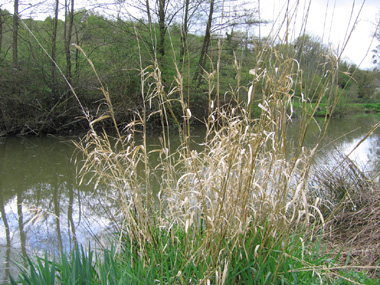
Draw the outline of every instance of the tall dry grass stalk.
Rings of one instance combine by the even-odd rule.
[[[278,267],[270,278],[273,282],[280,273],[282,260],[293,258],[288,253],[292,236],[299,229],[311,231],[317,220],[323,222],[323,216],[319,209],[319,198],[310,199],[308,185],[312,160],[327,127],[331,116],[327,116],[320,128],[320,135],[312,148],[305,148],[304,142],[309,126],[316,123],[314,115],[322,99],[328,97],[330,115],[334,110],[340,96],[336,82],[340,56],[332,53],[321,55],[319,64],[325,77],[317,94],[297,94],[296,87],[304,87],[303,72],[289,47],[290,40],[274,32],[257,53],[256,65],[251,68],[252,82],[247,86],[237,86],[233,92],[234,104],[219,107],[214,102],[220,97],[214,93],[213,76],[219,77],[219,68],[205,72],[205,79],[209,84],[209,115],[204,123],[206,131],[201,150],[191,148],[191,127],[192,113],[184,94],[183,76],[178,68],[170,90],[165,90],[158,61],[154,59],[149,67],[140,66],[141,86],[144,108],[140,114],[112,139],[105,131],[97,132],[94,126],[97,122],[113,115],[109,94],[102,87],[109,109],[108,113],[89,123],[92,128],[77,146],[85,157],[80,172],[82,178],[88,176],[95,181],[108,186],[105,198],[114,200],[119,206],[119,212],[111,213],[120,234],[120,242],[127,240],[147,266],[153,263],[159,266],[161,262],[150,257],[148,248],[154,247],[164,256],[171,246],[181,243],[178,247],[178,259],[183,260],[176,276],[182,281],[181,273],[187,265],[207,264],[204,276],[199,282],[205,282],[213,277],[215,283],[225,283],[234,251],[240,250],[242,260],[251,253],[265,261],[273,250],[279,251]],[[160,146],[152,149],[147,141],[147,110],[152,101],[158,102],[158,108],[153,114],[159,114],[161,121]],[[299,100],[301,107],[299,136],[292,146],[287,136],[287,129],[292,120],[294,100]],[[169,128],[169,119],[177,125],[181,144],[173,150]],[[173,102],[180,103],[182,115],[177,117],[172,108]],[[255,103],[262,111],[258,118],[253,117],[252,108]],[[288,23],[294,12],[290,7],[283,23]],[[165,245],[160,238],[163,234],[169,237]],[[158,163],[152,162],[152,157],[158,157]],[[242,96],[242,90],[247,90],[247,97]],[[135,139],[142,134],[142,140]],[[289,25],[285,33],[289,34]],[[310,103],[312,97],[315,104]]]

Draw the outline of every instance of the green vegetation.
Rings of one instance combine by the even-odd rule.
[[[158,38],[162,28],[159,23],[150,25],[144,20],[113,18],[85,10],[72,10],[64,20],[51,16],[42,21],[29,18],[18,22],[18,39],[17,50],[14,50],[13,15],[5,10],[1,10],[0,76],[2,80],[0,86],[0,134],[29,134],[40,135],[48,133],[63,133],[71,131],[85,131],[89,124],[84,120],[74,95],[67,85],[71,84],[81,102],[91,116],[96,117],[107,107],[103,105],[98,109],[101,97],[97,89],[97,78],[87,63],[84,55],[70,43],[74,43],[82,48],[95,66],[100,77],[111,97],[116,121],[121,124],[133,119],[135,112],[143,108],[138,66],[141,57],[143,66],[149,66],[156,58],[159,64],[165,92],[169,94],[174,80],[181,80],[182,87],[181,91],[193,113],[193,117],[203,121],[209,115],[208,104],[208,92],[209,84],[214,84],[218,87],[211,92],[218,93],[218,106],[234,102],[233,94],[237,92],[243,94],[250,84],[249,70],[256,65],[261,48],[273,40],[248,36],[259,22],[255,11],[242,15],[249,27],[236,22],[220,26],[214,21],[211,26],[216,32],[210,34],[206,42],[206,36],[185,32],[176,18],[165,27],[164,40]],[[329,57],[333,56],[329,47],[322,44],[319,38],[301,34],[298,38],[287,42],[272,42],[273,48],[285,57],[291,57],[298,61],[302,73],[302,84],[297,84],[294,89],[296,97],[314,102],[326,80],[326,65]],[[342,101],[336,111],[337,116],[358,111],[377,112],[379,108],[362,108],[362,104],[375,103],[379,101],[377,71],[365,71],[340,60],[335,83],[343,94]],[[154,115],[149,118],[149,124],[156,128],[160,120]],[[323,116],[331,112],[323,106],[315,115]],[[252,107],[256,108],[263,95],[258,92]],[[173,112],[178,115],[181,111],[179,105],[173,102]],[[62,74],[52,65],[51,58],[61,68]],[[228,27],[230,32],[221,34],[218,30]],[[203,3],[202,9],[206,9],[209,4]],[[182,76],[177,79],[177,68]],[[202,24],[206,19],[201,19],[197,24]],[[218,70],[218,77],[212,76]],[[259,79],[257,85],[263,84]]]
[[[151,261],[147,266],[129,238],[124,239],[121,253],[116,253],[113,246],[110,251],[105,249],[97,251],[85,250],[81,247],[74,250],[69,255],[63,254],[60,260],[49,260],[47,256],[43,258],[36,257],[36,261],[27,260],[30,269],[19,268],[23,271],[19,276],[18,283],[11,277],[11,284],[154,284],[192,284],[204,283],[208,281],[212,284],[235,284],[239,283],[248,284],[317,284],[324,283],[345,284],[349,281],[367,284],[377,284],[378,280],[370,278],[367,274],[350,270],[342,270],[338,263],[338,255],[327,252],[321,243],[321,239],[317,237],[315,241],[306,243],[301,236],[291,236],[286,249],[279,245],[274,245],[269,241],[261,240],[263,232],[253,233],[244,239],[246,241],[245,248],[238,249],[230,253],[233,258],[213,274],[210,274],[208,265],[212,260],[199,264],[189,262],[181,255],[184,251],[186,233],[173,228],[173,233],[163,232],[155,237],[159,238],[157,247],[148,246],[146,254]],[[201,234],[196,238],[202,240],[206,237]],[[163,245],[168,246],[162,252]],[[262,232],[267,230],[264,226]],[[174,241],[171,235],[175,237]]]

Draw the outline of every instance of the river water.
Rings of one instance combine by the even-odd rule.
[[[0,228],[0,283],[7,281],[9,271],[15,276],[15,267],[11,260],[19,260],[21,256],[37,254],[47,250],[53,254],[59,252],[61,248],[69,251],[77,242],[86,245],[90,241],[95,244],[94,239],[106,239],[108,230],[112,224],[106,213],[112,210],[115,205],[102,199],[103,190],[100,185],[94,190],[94,185],[78,184],[73,153],[75,149],[72,141],[78,139],[73,137],[47,137],[41,138],[27,137],[0,138],[0,209],[1,213]],[[334,119],[331,123],[323,149],[318,153],[317,158],[319,162],[328,164],[336,151],[347,154],[356,146],[372,126],[380,120],[379,116],[360,116],[341,119]],[[380,170],[380,129],[378,129],[350,156],[369,177],[374,177]],[[290,135],[298,130],[296,121],[289,131]],[[311,134],[307,143],[312,143],[313,139]],[[155,143],[156,138],[152,136],[151,143]]]

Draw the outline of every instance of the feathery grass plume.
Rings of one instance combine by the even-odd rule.
[[[209,280],[213,276],[219,280],[226,280],[229,265],[233,256],[237,252],[254,250],[257,256],[261,256],[263,263],[268,262],[273,252],[285,252],[291,247],[290,236],[299,227],[307,227],[314,210],[307,202],[307,182],[312,151],[303,150],[292,160],[288,159],[286,151],[286,127],[290,118],[288,111],[292,98],[293,75],[298,73],[294,60],[274,57],[273,62],[280,67],[274,75],[269,68],[263,71],[263,98],[259,105],[262,110],[260,118],[252,120],[243,103],[230,110],[217,109],[211,114],[218,119],[206,122],[208,129],[202,151],[192,150],[188,142],[188,133],[183,133],[184,129],[190,130],[188,108],[185,109],[181,130],[182,144],[172,151],[167,130],[167,112],[172,114],[169,95],[163,90],[157,63],[140,72],[153,80],[150,84],[150,91],[145,98],[157,98],[160,103],[160,114],[163,119],[162,146],[148,152],[146,142],[139,144],[130,136],[118,139],[116,147],[106,133],[98,134],[93,128],[78,146],[86,157],[81,171],[83,175],[93,174],[96,182],[108,185],[106,196],[120,203],[120,215],[115,222],[119,224],[122,246],[137,254],[145,266],[161,266],[162,261],[151,258],[150,253],[153,248],[159,251],[162,259],[169,254],[169,247],[176,246],[179,261],[174,260],[174,268],[182,272],[191,266],[200,267],[206,265],[204,274],[197,282]],[[153,194],[157,192],[148,181],[158,176],[159,192],[157,201]],[[286,255],[280,254],[273,270],[281,272],[282,259],[287,259]],[[152,166],[149,159],[155,152],[160,155],[158,165]],[[256,232],[259,243],[247,244],[247,238]],[[133,126],[146,123],[140,119],[132,122]],[[294,181],[295,173],[301,173],[299,181]],[[274,274],[269,280],[276,281],[278,276]]]

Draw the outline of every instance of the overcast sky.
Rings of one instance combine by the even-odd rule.
[[[310,11],[306,28],[307,32],[322,39],[326,43],[332,43],[335,49],[341,51],[347,35],[347,26],[350,32],[364,0],[299,0],[304,4],[299,5],[298,16],[295,20],[293,27],[297,27],[293,31],[295,35],[299,34],[304,11],[304,7],[311,3],[310,7]],[[358,22],[353,31],[349,41],[343,52],[344,59],[359,65],[362,61],[361,68],[369,68],[373,67],[371,59],[372,55],[371,50],[379,43],[375,40],[370,48],[373,35],[375,31],[376,21],[380,16],[380,0],[366,0],[360,13]],[[261,17],[264,19],[274,20],[281,11],[284,12],[284,7],[288,0],[261,0]],[[267,32],[271,25],[267,25],[267,27],[262,29],[262,33]],[[291,4],[297,0],[290,0]],[[352,18],[350,23],[351,12]]]

